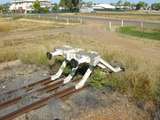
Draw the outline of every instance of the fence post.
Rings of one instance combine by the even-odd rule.
[[[111,32],[112,28],[112,24],[110,20],[109,22],[109,29]]]
[[[142,29],[144,28],[144,24],[142,20],[140,24],[142,25],[140,25]]]
[[[83,20],[81,16],[80,20],[80,24],[83,24]]]
[[[145,22],[141,21],[141,29],[144,34],[144,23]],[[143,38],[143,33],[142,36]]]
[[[122,18],[121,23],[121,27],[125,26],[124,25],[124,20]]]
[[[69,18],[67,18],[67,25],[69,25]]]

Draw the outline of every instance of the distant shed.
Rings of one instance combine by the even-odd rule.
[[[115,6],[108,4],[95,4],[97,5],[93,5],[92,8],[96,11],[100,11],[111,10],[115,10],[117,8]]]
[[[94,12],[94,9],[91,7],[83,7],[81,8],[80,9],[80,13],[90,13]]]

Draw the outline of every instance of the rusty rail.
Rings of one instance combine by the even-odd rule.
[[[74,86],[68,88],[62,89],[59,90],[61,91],[54,91],[57,90],[61,85],[63,88],[63,79],[60,79],[56,81],[52,81],[47,78],[48,79],[41,80],[39,81],[28,85],[15,90],[9,91],[11,92],[7,92],[4,94],[10,94],[15,92],[19,90],[25,90],[27,94],[31,94],[40,92],[49,93],[50,93],[49,95],[31,103],[28,105],[24,106],[17,110],[7,114],[1,117],[0,116],[0,120],[11,120],[17,117],[33,110],[38,109],[46,105],[49,101],[50,100],[55,97],[62,99],[63,99],[68,96],[83,89],[76,90]],[[22,99],[23,95],[22,96],[18,96],[14,98],[1,103],[0,104],[0,111],[9,107],[13,105],[15,105]],[[43,85],[40,88],[36,89],[33,88],[37,85]],[[80,79],[77,79],[73,81],[76,82]]]
[[[47,92],[48,88],[50,91],[49,87],[50,89],[52,87],[53,90],[57,89],[62,83],[64,81],[61,80],[57,82],[57,81],[48,82],[48,84],[45,84],[47,85],[39,89],[29,92],[29,90],[27,90],[27,94],[31,94],[36,92],[40,92],[46,90]],[[12,99],[5,102],[0,103],[0,110],[5,108],[16,103],[20,100],[21,100],[23,96],[17,96],[17,97]],[[38,82],[37,84],[39,84]],[[48,85],[49,84],[51,85]]]
[[[11,94],[20,90],[27,90],[25,91],[30,90],[35,86],[41,84],[45,84],[49,82],[50,78],[51,77],[44,79],[30,84],[17,89],[15,89],[11,91],[5,92],[0,94],[0,96],[3,94],[7,95]]]
[[[75,87],[72,87],[65,89],[61,91],[51,95],[50,96],[40,100],[29,105],[17,110],[18,111],[15,111],[1,118],[0,119],[1,120],[12,120],[17,117],[29,112],[33,110],[35,110],[46,105],[47,105],[47,104],[49,101],[50,100],[54,97],[60,98],[61,99],[69,95],[79,91],[83,89],[84,89],[84,88],[77,90],[76,91]]]

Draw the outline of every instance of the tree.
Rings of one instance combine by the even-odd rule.
[[[123,0],[119,0],[116,4],[116,9],[123,9],[124,3],[124,1]]]
[[[72,0],[65,0],[65,2],[66,8],[68,8],[71,12],[73,8],[73,5]]]
[[[158,3],[153,3],[151,6],[152,9],[155,10],[160,10],[160,2]]]
[[[72,3],[74,8],[78,8],[79,6],[80,0],[72,0]]]
[[[59,6],[57,4],[53,4],[55,5],[52,7],[52,10],[53,12],[58,11]]]
[[[61,0],[59,6],[64,7],[62,8],[69,9],[71,11],[75,9],[78,9],[79,7],[80,1],[82,0]]]
[[[2,5],[0,5],[0,13],[2,13],[3,9]]]
[[[68,9],[72,8],[72,0],[61,0],[59,6],[63,7],[63,8],[67,9],[70,8]]]
[[[122,6],[123,5],[123,1],[121,0],[120,0],[115,4],[118,6]]]
[[[138,10],[143,9],[147,9],[145,8],[149,5],[145,2],[141,1],[137,3],[136,8]]]
[[[59,4],[59,6],[64,7],[65,9],[66,5],[66,0],[61,0]]]
[[[39,0],[36,0],[33,5],[33,7],[36,13],[40,13],[41,9],[41,6]]]
[[[136,4],[135,3],[131,3],[131,9],[134,10],[136,9]]]
[[[124,4],[125,9],[130,9],[131,7],[131,3],[129,1],[125,1]]]
[[[128,1],[125,1],[124,4],[124,6],[126,6],[130,7],[131,5],[132,4]]]
[[[45,13],[49,13],[49,8],[47,7],[43,7],[45,8],[40,8],[40,12]]]
[[[5,13],[9,12],[10,3],[4,3],[6,4],[1,4],[0,7],[0,13]]]

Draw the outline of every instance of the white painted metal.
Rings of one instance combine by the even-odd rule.
[[[113,68],[115,67],[113,67],[107,62],[102,59],[99,60],[101,64],[102,64],[107,68],[116,73],[121,71],[123,70],[119,67]]]
[[[109,29],[111,32],[112,28],[112,23],[113,22],[109,21]]]
[[[71,74],[70,74],[65,78],[63,83],[65,84],[70,82],[75,74],[78,68],[78,65],[76,68],[72,68],[72,70]]]
[[[125,26],[124,25],[124,20],[121,20],[121,27]]]
[[[87,52],[82,49],[77,48],[73,48],[69,46],[63,46],[65,47],[57,48],[52,52],[49,53],[53,56],[51,57],[58,56],[62,56],[66,59],[65,60],[57,73],[51,77],[52,79],[53,80],[54,80],[60,77],[63,71],[66,66],[66,61],[71,62],[72,60],[76,61],[76,67],[75,65],[73,69],[72,67],[72,71],[64,80],[64,84],[65,84],[71,81],[76,72],[76,71],[81,64],[85,63],[89,65],[89,67],[85,74],[84,75],[82,79],[78,84],[76,84],[75,88],[78,89],[84,86],[84,85],[91,74],[94,68],[95,67],[97,66],[103,69],[105,69],[116,73],[121,71],[124,70],[119,67],[114,68],[114,67],[104,60],[102,59],[98,53],[93,51],[89,52]]]
[[[92,68],[88,68],[88,69],[84,75],[81,81],[77,84],[76,84],[75,88],[78,89],[82,88],[91,74],[92,72]]]
[[[67,64],[66,61],[64,61],[58,71],[55,75],[51,76],[51,80],[55,80],[59,78],[62,74]]]

